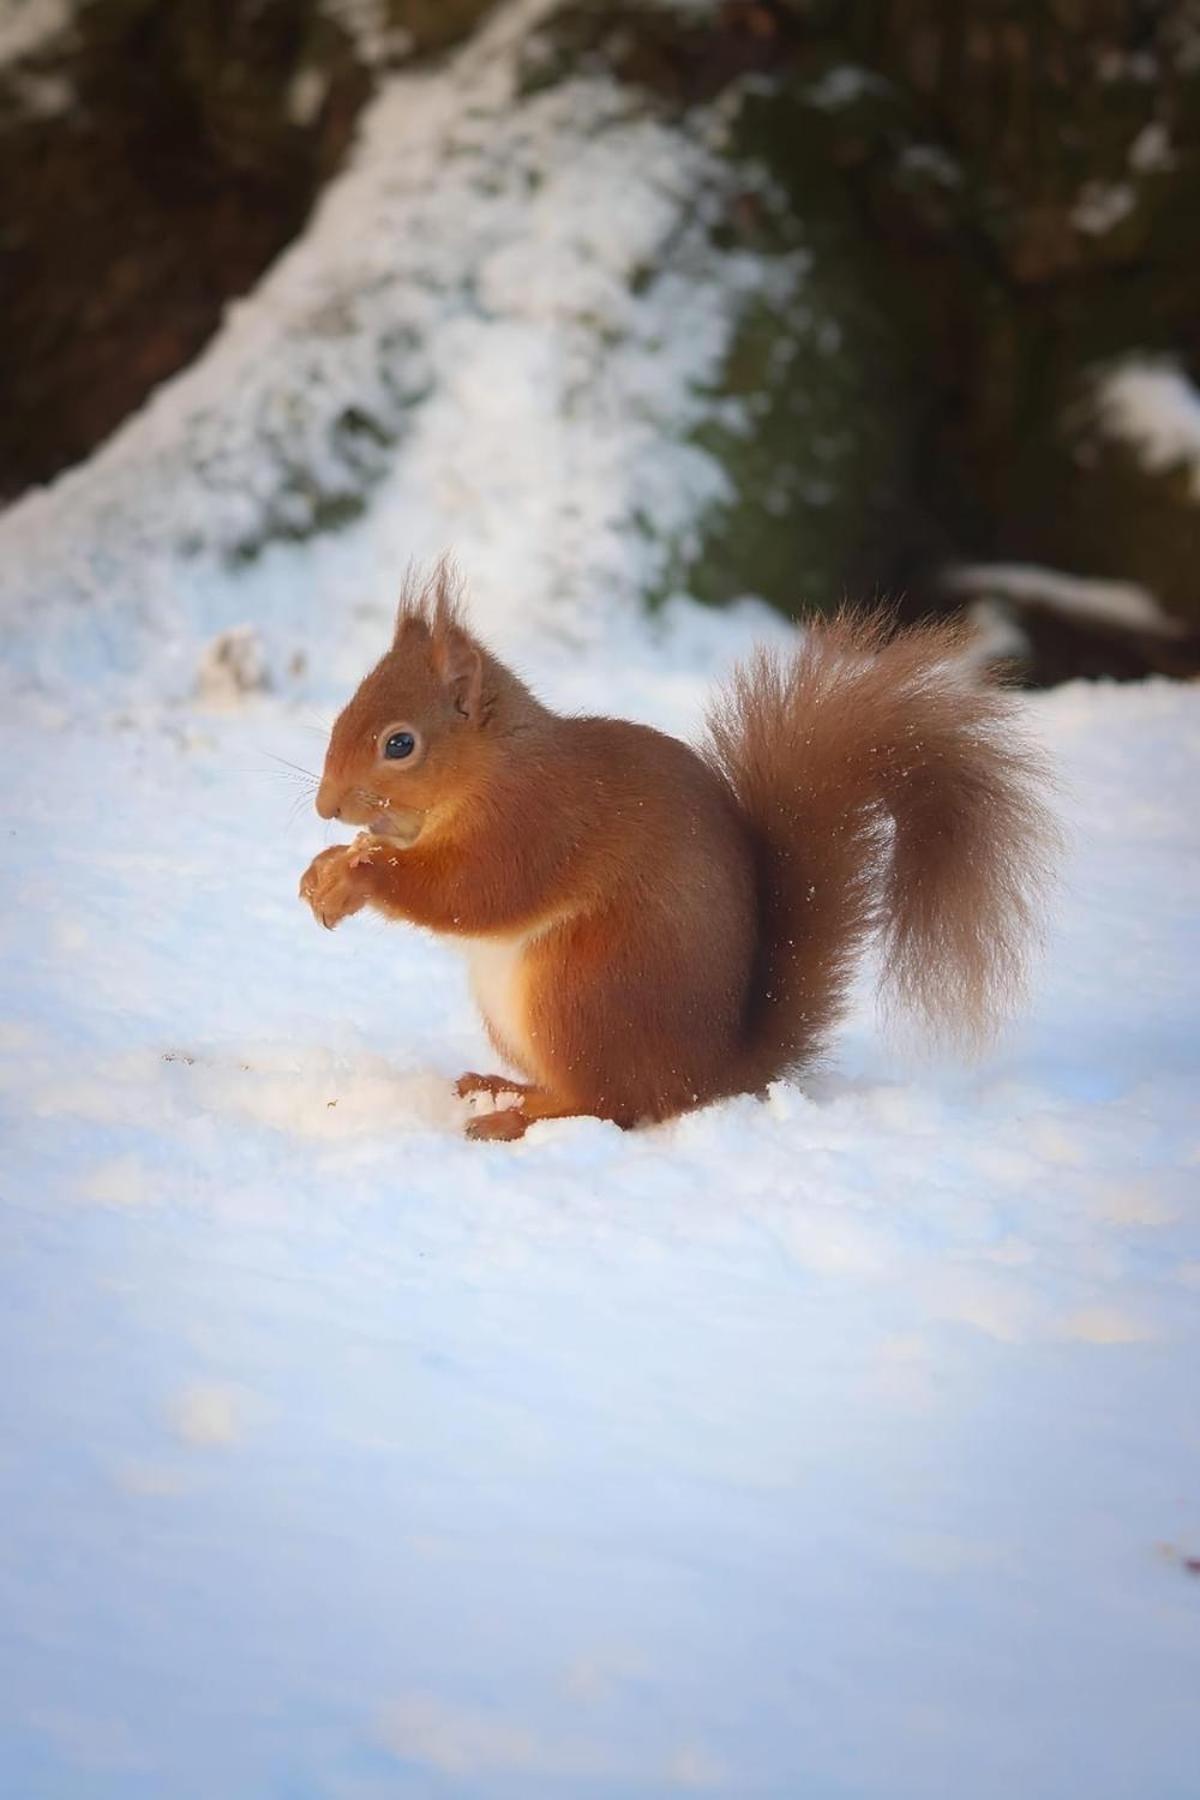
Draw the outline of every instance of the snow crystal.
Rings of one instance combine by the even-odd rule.
[[[829,69],[806,89],[806,99],[820,110],[834,111],[853,104],[872,94],[887,94],[890,90],[889,82],[875,72],[853,64],[845,64]]]
[[[1180,368],[1170,362],[1133,356],[1098,380],[1095,393],[1096,418],[1102,432],[1133,447],[1148,470],[1155,472],[1183,469],[1189,474],[1192,496],[1200,502],[1200,393]]]
[[[1094,180],[1086,183],[1077,198],[1071,213],[1072,222],[1079,231],[1089,236],[1104,236],[1129,216],[1136,206],[1136,193],[1128,183],[1113,183]]]
[[[974,565],[957,565],[948,570],[943,578],[948,590],[1007,600],[1019,605],[1043,607],[1071,618],[1162,636],[1176,635],[1181,629],[1180,623],[1165,612],[1156,598],[1138,584],[1075,575],[1030,564],[987,563]]]
[[[6,0],[0,15],[0,72],[8,65],[35,55],[73,23],[79,0]]]
[[[328,91],[329,80],[327,72],[313,65],[298,70],[289,85],[286,102],[288,118],[297,126],[305,128],[313,123],[320,111]]]
[[[917,143],[906,146],[900,155],[900,167],[906,172],[930,179],[948,189],[960,188],[963,183],[963,173],[961,165],[940,145],[932,143]]]
[[[57,72],[52,73],[29,69],[19,69],[8,77],[8,91],[19,108],[32,117],[46,119],[59,117],[69,112],[75,105],[77,96],[72,82],[67,75]]]
[[[1141,129],[1131,144],[1128,155],[1129,165],[1139,174],[1168,172],[1176,166],[1176,158],[1171,147],[1169,130],[1163,121],[1152,120]]]
[[[321,0],[321,10],[345,31],[354,45],[359,59],[369,67],[377,67],[409,53],[415,44],[412,34],[404,28],[392,25],[387,0]]]

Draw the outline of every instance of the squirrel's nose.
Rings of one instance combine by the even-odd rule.
[[[316,810],[322,819],[330,820],[340,817],[341,805],[340,795],[328,777],[323,777],[320,783],[315,802]]]

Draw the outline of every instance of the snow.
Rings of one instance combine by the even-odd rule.
[[[38,54],[53,40],[73,24],[77,8],[74,0],[6,0],[0,18],[0,72],[4,72],[7,66]]]
[[[962,609],[972,631],[967,654],[976,668],[986,668],[989,664],[1010,663],[1028,655],[1031,647],[1028,638],[1007,607],[991,598],[975,598]]]
[[[872,95],[888,94],[891,85],[875,72],[852,64],[831,67],[806,89],[805,96],[810,104],[824,111],[836,111],[855,104]]]
[[[943,577],[950,592],[981,595],[1023,606],[1043,607],[1067,617],[1159,636],[1175,636],[1182,628],[1149,591],[1136,583],[1076,575],[1032,564],[984,563],[952,566]]]
[[[1167,173],[1176,167],[1177,159],[1172,148],[1169,130],[1163,120],[1152,120],[1141,128],[1129,147],[1128,160],[1131,168],[1141,175]]]
[[[513,56],[538,9],[515,8],[443,68],[389,81],[352,169],[207,355],[84,468],[0,517],[5,686],[0,725],[8,902],[0,915],[0,1359],[0,1791],[29,1800],[392,1800],[401,1796],[992,1797],[1191,1795],[1200,1628],[1200,1450],[1193,1382],[1200,1350],[1197,1065],[1200,695],[1191,686],[1071,686],[1029,704],[1059,768],[1072,853],[1032,1012],[981,1065],[934,1064],[882,1037],[865,982],[828,1070],[635,1135],[589,1119],[538,1125],[519,1146],[468,1144],[453,1077],[490,1062],[459,956],[417,933],[362,916],[325,935],[294,896],[299,873],[332,832],[309,809],[328,720],[382,643],[406,558],[453,543],[474,585],[478,622],[551,699],[694,731],[709,682],[756,637],[789,631],[752,600],[719,614],[677,595],[647,614],[720,476],[688,439],[742,299],[781,271],[707,251],[699,224],[722,173],[703,139],[633,114],[598,80],[513,101]],[[320,462],[344,406],[387,407],[388,321],[407,305],[412,380],[350,526],[230,554],[279,510],[294,438]]]
[[[1077,230],[1087,235],[1098,237],[1106,235],[1133,212],[1137,203],[1137,191],[1128,183],[1093,180],[1085,183],[1071,211],[1071,219]]]
[[[547,0],[506,8],[450,67],[393,78],[369,113],[357,162],[326,195],[311,231],[278,264],[195,368],[160,391],[88,466],[15,507],[5,520],[0,578],[0,641],[10,677],[25,687],[98,674],[117,695],[135,667],[162,686],[186,686],[209,633],[242,625],[243,594],[275,660],[338,657],[344,680],[361,664],[370,633],[347,640],[344,594],[389,600],[377,573],[456,545],[491,623],[512,612],[589,636],[672,588],[703,508],[726,493],[723,470],[692,436],[719,403],[709,395],[737,317],[753,296],[787,291],[800,263],[716,252],[706,228],[740,181],[708,141],[632,109],[624,92],[603,78],[579,79],[513,102],[520,49]],[[373,499],[367,531],[312,538],[331,513],[352,511]],[[255,560],[253,585],[230,583],[228,563]]]
[[[344,30],[354,44],[360,60],[369,66],[379,66],[411,52],[415,40],[409,30],[391,25],[387,0],[323,0],[321,10]]]
[[[1169,362],[1136,355],[1115,367],[1096,386],[1096,414],[1101,430],[1112,439],[1131,445],[1148,471],[1159,472],[1180,469],[1187,474],[1192,498],[1200,502],[1200,393],[1182,370]]]
[[[4,1298],[0,1718],[6,1791],[26,1795],[292,1794],[668,1792],[916,1794],[1090,1791],[1185,1794],[1200,1630],[1195,1584],[1159,1546],[1197,1546],[1196,930],[1200,880],[1194,801],[1200,713],[1194,692],[1153,685],[1060,691],[1035,709],[1063,767],[1078,854],[1033,1016],[980,1068],[925,1066],[882,1042],[865,995],[823,1076],[630,1137],[591,1120],[541,1126],[517,1149],[466,1144],[451,1078],[488,1058],[458,958],[414,933],[361,919],[326,937],[294,900],[295,879],[324,832],[267,773],[266,749],[306,757],[303,716],[278,696],[140,727],[15,716],[2,727],[12,900],[4,915]],[[704,685],[668,652],[658,716],[689,723]],[[607,703],[645,713],[641,678],[603,668]]]
[[[964,178],[961,165],[940,145],[933,143],[914,143],[905,147],[899,156],[899,166],[906,174],[929,180],[946,189],[962,188]]]
[[[319,114],[328,93],[329,77],[326,71],[315,66],[306,66],[299,69],[290,83],[287,95],[287,114],[292,123],[303,129],[311,126]]]

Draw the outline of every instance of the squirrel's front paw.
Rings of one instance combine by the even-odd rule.
[[[360,910],[369,898],[369,858],[361,837],[351,846],[335,846],[321,852],[315,857],[302,878],[299,890],[300,898],[308,903],[316,920],[329,929]]]

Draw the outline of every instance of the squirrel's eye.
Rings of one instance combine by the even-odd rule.
[[[410,731],[401,730],[391,734],[384,743],[383,752],[385,758],[391,760],[402,760],[411,756],[416,746],[416,739]]]

